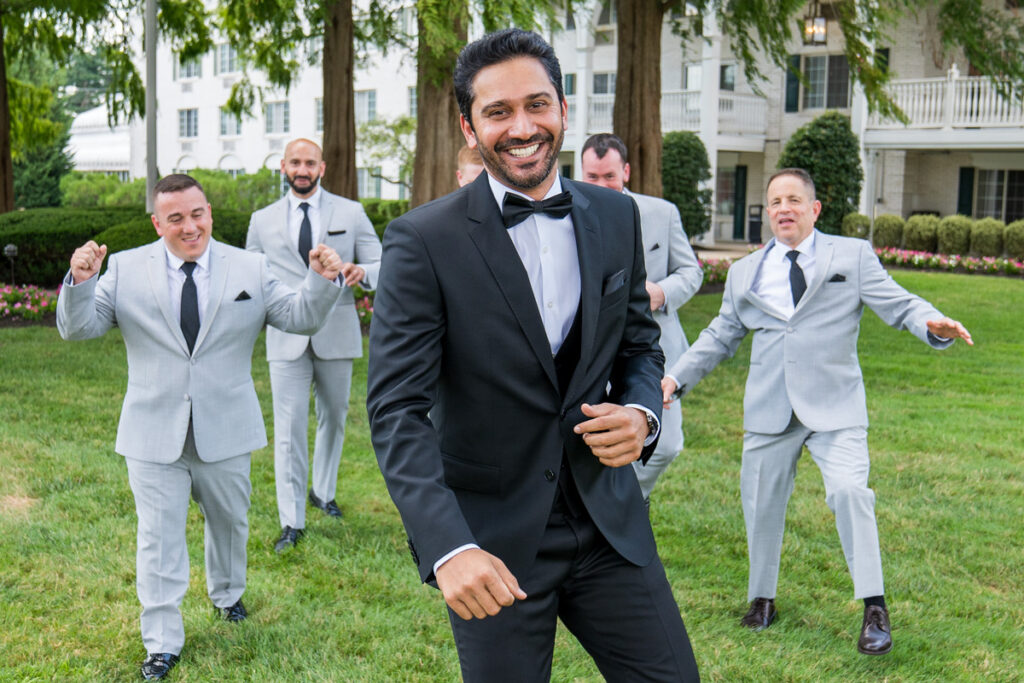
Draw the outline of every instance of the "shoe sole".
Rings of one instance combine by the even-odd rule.
[[[861,649],[858,645],[858,652],[865,655],[874,656],[884,655],[889,653],[892,649],[892,644],[890,644],[888,648],[884,650],[872,651]]]

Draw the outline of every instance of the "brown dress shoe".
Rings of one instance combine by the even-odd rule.
[[[888,612],[882,607],[875,605],[870,605],[865,607],[861,632],[857,648],[860,653],[870,655],[880,655],[888,653],[892,648],[891,630]]]
[[[774,604],[774,599],[762,598],[756,598],[750,603],[750,607],[741,621],[741,625],[750,628],[755,631],[763,630],[770,626],[777,616],[777,611]]]

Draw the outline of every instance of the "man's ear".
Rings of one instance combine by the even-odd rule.
[[[467,146],[471,149],[475,149],[477,146],[477,142],[474,130],[470,121],[466,119],[466,117],[460,114],[460,127],[465,138]]]
[[[623,182],[628,183],[630,176],[630,165],[628,162],[624,164],[623,175]]]

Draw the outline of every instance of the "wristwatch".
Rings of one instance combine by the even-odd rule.
[[[656,433],[659,427],[659,423],[652,413],[645,411],[644,412],[646,419],[649,432],[648,433],[648,438]]]

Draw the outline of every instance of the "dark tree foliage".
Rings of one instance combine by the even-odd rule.
[[[697,135],[689,131],[670,132],[664,136],[662,152],[662,179],[664,198],[677,206],[687,235],[693,237],[709,231],[711,224],[711,212],[712,192],[704,184],[711,179],[710,165],[705,146]]]

